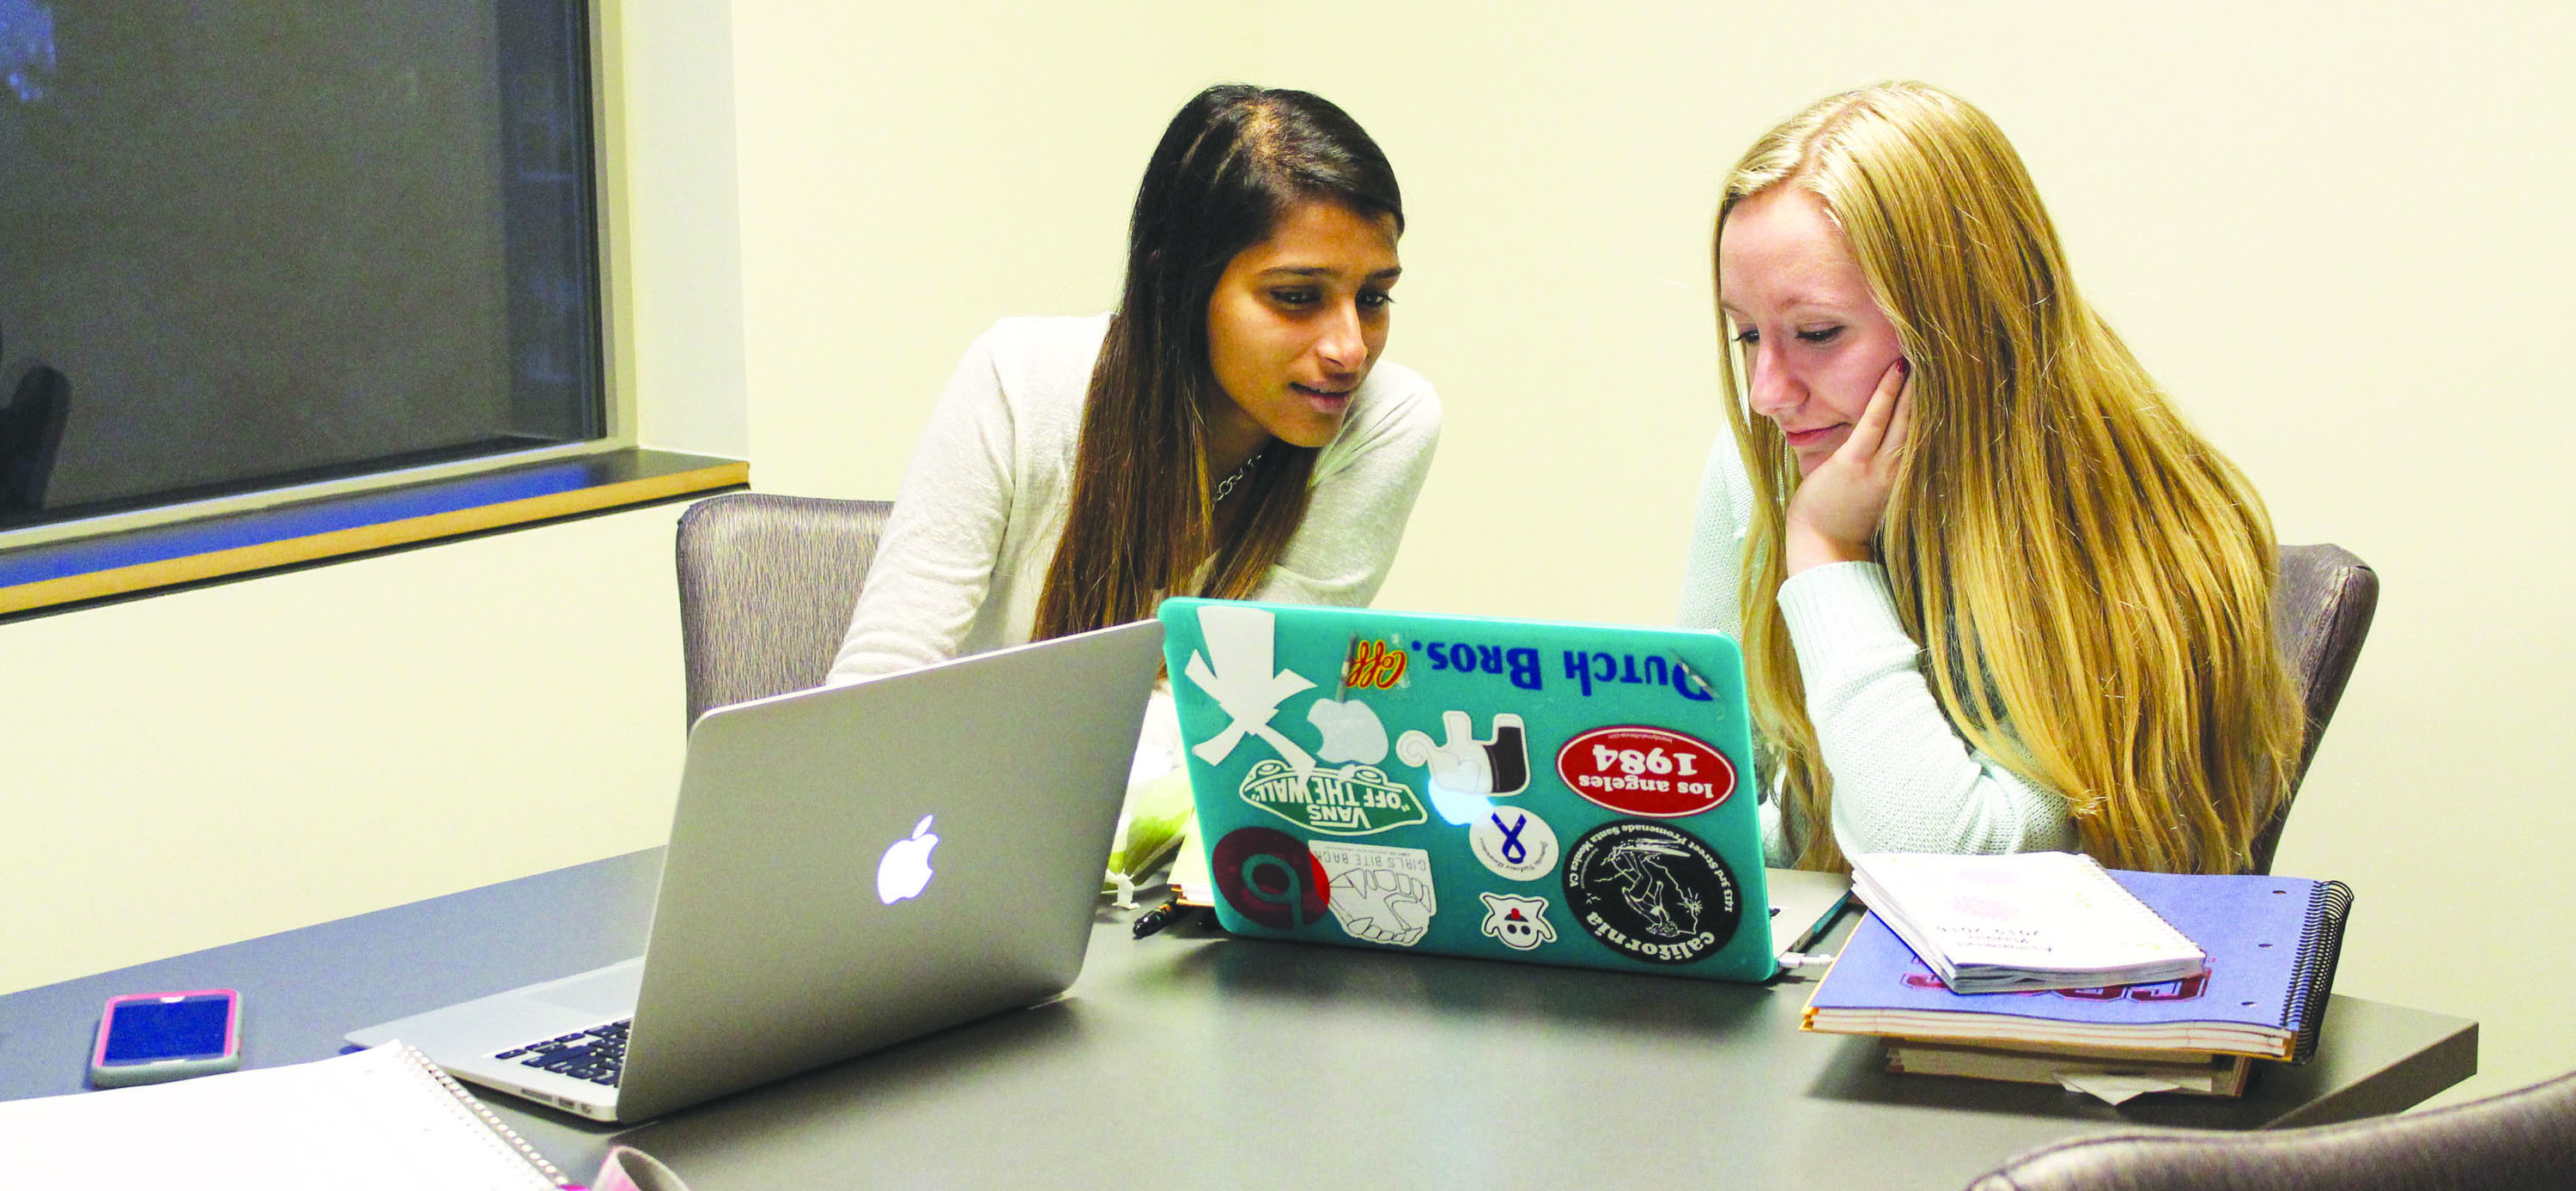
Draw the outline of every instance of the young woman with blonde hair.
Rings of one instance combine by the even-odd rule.
[[[1840,869],[1848,852],[2080,849],[2116,867],[2195,872],[2241,871],[2253,840],[2290,791],[2305,724],[2269,618],[2276,548],[2265,510],[2246,478],[2195,432],[2072,282],[2053,227],[2014,149],[1983,112],[1931,86],[1896,82],[1829,97],[1761,137],[1725,181],[1713,253],[1733,441],[1716,445],[1704,480],[1684,593],[1684,623],[1740,631],[1769,791],[1765,822],[1775,862]]]
[[[1305,92],[1226,85],[1202,91],[1170,123],[1150,160],[1134,208],[1122,301],[1108,316],[1004,319],[973,344],[942,397],[905,478],[830,678],[839,682],[1146,618],[1164,594],[1365,605],[1385,577],[1436,445],[1440,408],[1431,387],[1414,372],[1383,361],[1404,216],[1395,177],[1374,141],[1337,106]]]

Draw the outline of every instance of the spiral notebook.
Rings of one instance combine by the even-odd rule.
[[[326,1191],[361,1185],[379,1191],[552,1191],[576,1186],[423,1054],[397,1042],[302,1065],[260,1068],[169,1083],[0,1103],[0,1187],[77,1187],[85,1191],[140,1191],[178,1186],[257,1186],[274,1191]]]
[[[2178,875],[2109,870],[2113,879],[2207,952],[2207,972],[2158,984],[1965,995],[1952,992],[1875,913],[1862,921],[1810,998],[1803,1025],[1809,1030],[1991,1046],[2070,1046],[2233,1055],[2302,1062],[2312,1055],[2325,1014],[2352,894],[2344,883],[2258,875]]]

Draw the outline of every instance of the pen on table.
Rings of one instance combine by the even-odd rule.
[[[1175,892],[1165,902],[1139,916],[1133,923],[1133,938],[1142,939],[1159,931],[1170,925],[1187,912],[1189,908],[1181,904],[1179,892]]]

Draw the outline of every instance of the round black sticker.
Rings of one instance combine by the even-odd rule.
[[[1302,839],[1274,829],[1247,826],[1228,833],[1217,841],[1211,857],[1212,880],[1229,907],[1248,920],[1273,929],[1294,929],[1320,920],[1326,911],[1330,882]]]
[[[1666,823],[1619,819],[1585,834],[1570,848],[1561,874],[1567,907],[1586,931],[1604,944],[1624,954],[1653,963],[1680,964],[1696,961],[1723,947],[1738,929],[1742,913],[1737,882],[1720,857],[1697,837]]]

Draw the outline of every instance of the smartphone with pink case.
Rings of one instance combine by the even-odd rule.
[[[110,998],[105,1004],[90,1064],[90,1083],[100,1089],[140,1085],[235,1070],[240,1060],[240,995],[233,989],[210,989],[181,992],[130,994]]]

